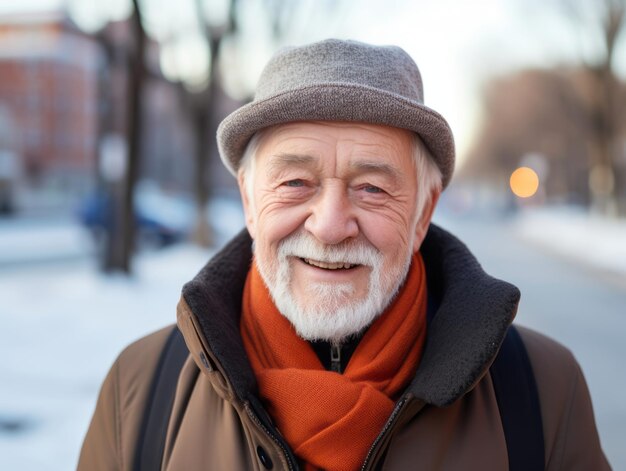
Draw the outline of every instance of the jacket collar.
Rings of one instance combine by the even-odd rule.
[[[435,296],[438,307],[435,316],[429,324],[427,338],[421,362],[407,391],[424,402],[439,406],[449,405],[468,391],[483,376],[495,357],[508,327],[515,315],[520,295],[518,290],[510,284],[491,277],[484,272],[475,258],[462,242],[441,228],[432,224],[421,248],[427,271],[429,296]],[[179,324],[188,345],[200,343],[205,346],[237,398],[244,402],[256,397],[256,380],[245,352],[239,331],[242,292],[252,257],[250,237],[245,229],[237,236],[204,267],[195,278],[183,287],[183,301],[190,308],[194,329]]]

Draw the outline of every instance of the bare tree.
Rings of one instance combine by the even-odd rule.
[[[211,227],[208,221],[206,208],[210,194],[209,157],[216,152],[217,145],[215,136],[219,119],[218,99],[222,91],[217,65],[219,60],[220,46],[224,38],[235,33],[237,28],[236,10],[237,6],[237,0],[230,0],[228,20],[223,25],[210,25],[205,13],[203,0],[195,0],[196,15],[200,24],[202,33],[208,45],[209,59],[209,75],[207,87],[199,92],[190,92],[186,99],[190,102],[196,145],[195,158],[196,166],[194,188],[197,210],[193,238],[196,243],[203,246],[210,246],[214,242]]]
[[[98,194],[102,201],[104,232],[102,236],[102,266],[105,271],[121,271],[130,274],[135,242],[134,188],[138,177],[140,161],[142,130],[141,98],[145,72],[144,55],[146,38],[142,23],[140,6],[135,0],[133,13],[128,23],[130,27],[129,38],[126,34],[120,35],[120,30],[111,30],[106,27],[94,35],[102,49],[105,62],[101,70],[99,81],[99,160],[111,156],[109,152],[119,154],[115,160],[123,167],[115,177],[102,175],[100,164],[97,176],[99,190]],[[112,90],[124,90],[125,100],[117,100]],[[117,25],[124,28],[128,25]]]
[[[124,184],[123,203],[121,208],[122,218],[121,242],[119,264],[117,268],[127,273],[131,273],[131,262],[135,247],[135,238],[136,230],[134,205],[134,190],[138,177],[141,154],[142,130],[142,92],[144,84],[145,56],[145,49],[146,37],[142,22],[141,10],[138,0],[133,0],[133,11],[131,19],[133,46],[129,67],[128,106],[127,138],[128,142],[128,161]]]
[[[595,59],[581,59],[584,68],[588,70],[589,84],[592,99],[586,104],[583,110],[586,115],[592,134],[589,144],[590,167],[589,185],[593,207],[604,214],[613,214],[617,211],[616,188],[616,160],[619,150],[619,141],[620,83],[615,72],[615,57],[619,37],[626,25],[626,0],[598,0],[591,2],[582,2],[578,0],[563,0],[562,7],[574,25],[576,35],[587,35],[587,41],[595,35],[602,46]]]

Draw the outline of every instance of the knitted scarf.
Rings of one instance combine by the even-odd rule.
[[[352,356],[343,374],[326,371],[309,343],[298,336],[288,320],[279,313],[254,263],[248,274],[244,290],[242,315],[240,327],[244,345],[257,379],[260,394],[281,433],[308,470],[320,468],[326,470],[355,470],[361,466],[369,449],[391,414],[396,400],[413,377],[421,356],[426,332],[426,281],[424,265],[421,257],[418,253],[413,258],[407,279],[394,301],[369,327]]]

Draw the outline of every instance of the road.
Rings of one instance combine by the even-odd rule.
[[[522,296],[516,322],[536,329],[552,337],[570,348],[583,368],[591,393],[597,422],[604,450],[614,469],[626,469],[626,402],[623,395],[626,390],[626,280],[558,257],[529,245],[515,233],[515,226],[505,219],[458,217],[443,214],[436,217],[436,222],[462,239],[478,258],[486,271],[492,275],[511,282],[520,288]],[[581,247],[580,250],[593,250],[593,247]]]

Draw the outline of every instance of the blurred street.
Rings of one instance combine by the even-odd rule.
[[[115,357],[129,341],[175,320],[175,306],[183,283],[192,277],[211,255],[211,251],[184,244],[142,253],[137,259],[135,275],[130,278],[98,274],[90,257],[42,257],[42,264],[32,260],[27,265],[6,264],[0,268],[0,296],[3,301],[0,310],[0,379],[0,470],[66,470],[74,468],[82,439],[91,416],[101,381]],[[626,409],[621,392],[626,386],[623,362],[626,352],[622,334],[626,331],[626,279],[597,268],[592,268],[538,248],[521,237],[519,224],[526,219],[458,216],[439,213],[436,222],[460,237],[477,256],[488,273],[515,283],[523,292],[517,322],[536,329],[556,339],[569,347],[583,367],[591,392],[604,449],[614,469],[626,469],[626,452],[622,445],[626,440]],[[216,220],[234,222],[220,234],[220,244],[241,225],[232,206],[222,205],[224,209],[216,213]],[[6,243],[11,231],[4,227],[2,234]],[[66,227],[65,232],[80,231],[78,227]],[[47,239],[41,225],[39,235]],[[58,223],[49,230],[60,231]]]

